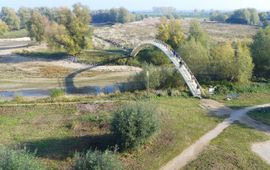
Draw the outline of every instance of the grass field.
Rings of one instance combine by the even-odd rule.
[[[270,169],[270,166],[261,160],[256,154],[251,151],[251,143],[262,142],[270,139],[263,133],[254,129],[250,128],[238,123],[236,123],[225,130],[222,134],[212,141],[208,147],[200,154],[198,158],[183,168],[188,170],[193,169],[209,170],[224,169],[243,169],[247,170],[260,169]],[[235,109],[261,104],[270,103],[270,93],[243,93],[245,94],[240,94],[239,98],[231,100],[232,101],[223,100],[224,96],[218,96],[216,99],[224,103],[228,106]],[[250,112],[251,117],[259,121],[263,121],[265,123],[270,122],[269,116],[267,113],[267,109],[264,115],[260,110]]]
[[[262,104],[270,103],[270,93],[241,93],[239,97],[235,99],[228,101],[229,100],[224,100],[225,96],[218,95],[220,96],[215,96],[214,99],[219,101],[220,102],[224,103],[228,106],[232,108],[240,108],[245,107]]]
[[[90,148],[96,148],[102,150],[108,147],[114,147],[114,138],[110,133],[110,128],[109,124],[112,111],[116,109],[121,103],[93,104],[43,106],[9,107],[0,107],[0,133],[1,139],[0,143],[10,147],[21,147],[25,146],[32,151],[36,150],[38,157],[48,165],[50,169],[57,168],[69,168],[72,164],[74,151],[84,151]],[[195,99],[176,97],[172,98],[163,97],[150,100],[159,106],[159,116],[161,120],[161,129],[157,136],[143,147],[131,152],[120,153],[119,156],[127,169],[156,169],[171,159],[182,151],[186,147],[192,143],[206,132],[215,126],[221,120],[210,116],[202,109],[198,105],[199,101]]]
[[[249,113],[248,114],[250,117],[258,121],[266,124],[270,126],[270,108],[262,108],[252,111]]]
[[[251,145],[252,143],[265,141],[270,139],[270,138],[261,132],[255,130],[247,127],[243,125],[236,123],[224,131],[220,136],[213,140],[207,148],[200,154],[198,158],[182,169],[191,170],[191,169],[210,170],[214,170],[219,169],[226,170],[237,169],[252,170],[256,169],[265,170],[269,170],[270,166],[268,165],[255,154],[251,150]]]

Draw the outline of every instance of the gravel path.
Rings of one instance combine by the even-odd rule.
[[[230,126],[230,125],[236,121],[240,121],[242,123],[246,124],[259,130],[262,130],[268,133],[270,132],[270,128],[264,125],[259,124],[255,121],[249,118],[246,114],[250,111],[258,108],[265,107],[270,107],[270,104],[260,105],[255,106],[237,110],[232,110],[229,108],[215,101],[209,100],[202,100],[202,105],[207,108],[212,112],[217,112],[227,110],[227,113],[228,112],[232,111],[229,118],[225,119],[222,123],[218,124],[215,128],[207,133],[199,139],[193,144],[187,148],[179,155],[173,159],[161,168],[161,170],[177,170],[183,167],[196,158],[210,142],[212,140],[217,137],[217,136],[223,132],[223,130]],[[262,158],[269,161],[270,160],[269,155],[270,152],[267,152]],[[265,146],[265,144],[261,144],[260,147],[260,150],[268,149],[262,146]]]

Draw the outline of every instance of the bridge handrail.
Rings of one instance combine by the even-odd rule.
[[[187,66],[184,68],[186,68],[188,72],[192,75],[194,75],[191,70],[190,69],[187,65],[186,63],[179,54],[180,53],[178,53],[167,44],[164,42],[160,40],[156,39],[152,40],[157,43],[161,44],[167,48],[169,50],[173,52],[174,56],[175,56],[181,60],[183,64],[183,65]],[[200,86],[198,80],[194,77],[196,76],[193,76],[194,81],[195,79],[196,84]]]

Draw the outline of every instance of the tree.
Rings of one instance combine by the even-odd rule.
[[[87,6],[84,6],[80,4],[77,4],[73,5],[73,11],[70,10],[66,8],[64,8],[58,11],[57,23],[52,23],[50,26],[52,27],[48,29],[48,40],[49,46],[57,46],[63,48],[67,51],[68,54],[75,56],[77,55],[84,49],[91,47],[92,41],[92,37],[90,28],[89,24],[91,20],[90,13],[90,11]]]
[[[210,16],[210,20],[213,21],[224,22],[229,18],[228,15],[228,14],[217,11],[215,11],[211,13]]]
[[[36,41],[39,42],[43,42],[41,41],[45,40],[45,34],[46,28],[48,24],[48,19],[44,16],[39,13],[40,12],[34,11],[33,11],[30,19],[27,23],[27,29],[30,37]]]
[[[256,9],[249,9],[250,15],[250,24],[253,25],[258,25],[260,22],[260,18]]]
[[[19,7],[18,14],[18,15],[20,19],[20,28],[26,28],[27,23],[30,19],[31,17],[32,9],[23,7],[21,7],[20,9]]]
[[[226,22],[231,23],[244,24],[248,24],[255,25],[259,24],[259,16],[256,10],[257,9],[249,8],[247,9],[241,9],[235,10],[231,16],[226,20]]]
[[[234,78],[234,74],[235,62],[234,64],[235,58],[235,51],[232,46],[231,43],[227,42],[225,43],[220,43],[216,45],[211,47],[210,54],[210,66],[208,71],[211,76],[211,79],[214,80],[226,80],[230,81]]]
[[[2,7],[1,16],[2,21],[4,21],[8,26],[10,30],[18,30],[20,27],[20,20],[18,16],[16,14],[15,10],[11,8],[6,7]]]
[[[0,20],[0,35],[3,35],[7,30],[8,32],[8,27],[5,22],[4,22]]]
[[[56,22],[59,24],[64,25],[69,25],[67,24],[71,23],[72,19],[72,15],[73,15],[71,10],[65,7],[61,7],[61,8],[56,9],[55,14],[56,12],[55,21]]]
[[[256,35],[254,36],[252,45],[251,46],[252,57],[255,64],[254,72],[257,77],[259,77],[270,78],[270,35],[270,27],[266,27],[265,29],[260,29]]]
[[[163,41],[171,46],[172,48],[176,49],[180,46],[179,45],[183,43],[185,38],[182,29],[181,25],[180,20],[174,20],[176,19],[169,20],[162,18],[158,29],[158,33],[156,37],[158,39]]]
[[[132,13],[131,15],[128,10],[124,8],[120,8],[119,11],[118,22],[122,23],[126,23],[134,20],[133,15],[132,17]]]
[[[264,21],[268,20],[269,14],[266,12],[261,12],[260,14],[259,12],[259,17],[260,21]]]
[[[209,43],[209,37],[207,32],[203,29],[198,21],[194,20],[193,22],[192,20],[189,31],[189,35],[188,40],[194,39],[196,42],[200,42],[204,47],[208,47]]]
[[[252,74],[254,66],[249,48],[248,47],[247,43],[241,42],[237,42],[235,45],[235,50],[236,50],[235,54],[234,71],[235,75],[234,76],[236,81],[240,83],[245,83],[249,82],[249,81],[252,76]]]
[[[185,42],[178,50],[182,57],[188,65],[194,74],[199,78],[201,77],[199,76],[208,75],[209,59],[208,49],[204,47],[201,43],[197,41],[193,38],[191,38],[191,39]]]

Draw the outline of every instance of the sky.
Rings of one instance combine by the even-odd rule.
[[[71,7],[73,3],[80,2],[83,4],[88,5],[92,10],[101,9],[106,9],[114,7],[124,7],[128,9],[133,11],[138,10],[150,10],[154,7],[166,6],[170,6],[174,7],[179,10],[205,9],[230,10],[242,8],[255,8],[259,10],[270,10],[270,0],[0,0],[0,7],[6,6],[11,7],[17,9],[22,6],[27,7],[35,7],[44,6],[53,7],[66,6]]]

